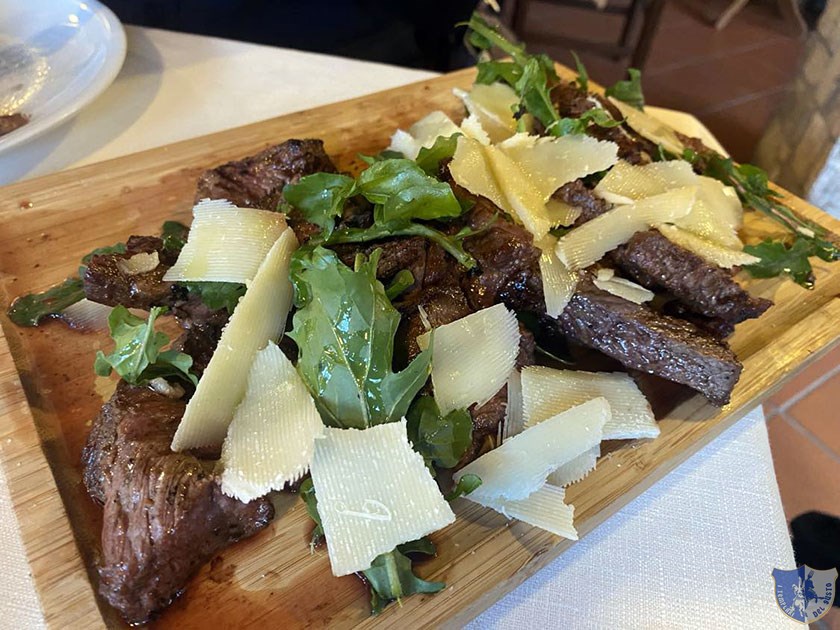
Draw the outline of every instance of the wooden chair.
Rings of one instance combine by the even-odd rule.
[[[642,69],[648,57],[666,0],[627,0],[623,3],[610,0],[542,0],[551,3],[574,8],[597,11],[607,14],[617,14],[625,16],[619,40],[614,43],[602,43],[542,33],[529,33],[528,40],[549,43],[580,51],[591,52],[617,60],[629,60],[629,66]],[[529,6],[531,0],[506,0],[502,6],[501,19],[521,38]]]

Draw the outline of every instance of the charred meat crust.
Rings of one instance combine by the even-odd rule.
[[[615,264],[640,284],[654,290],[665,290],[678,299],[692,311],[709,318],[715,318],[734,324],[760,316],[773,304],[770,300],[752,296],[736,282],[729,271],[710,264],[695,254],[673,243],[655,229],[635,234],[629,241],[612,252],[611,257]]]
[[[111,306],[123,305],[129,308],[137,308],[147,310],[154,306],[171,305],[176,299],[178,291],[172,283],[163,281],[163,277],[171,265],[175,262],[172,256],[163,246],[163,242],[160,238],[147,236],[131,236],[126,245],[126,252],[122,254],[109,254],[93,256],[88,264],[83,277],[83,283],[86,299]],[[157,252],[160,261],[156,268],[148,272],[131,275],[124,272],[119,263],[126,260],[139,253],[151,253]]]
[[[323,141],[316,139],[293,139],[266,149],[258,154],[224,164],[204,172],[199,178],[195,199],[226,199],[241,207],[252,207],[275,210],[282,197],[282,189],[286,184],[298,181],[302,176],[317,172],[335,172],[335,166],[324,150]]]
[[[558,321],[564,333],[582,344],[596,349],[618,360],[626,367],[652,374],[689,386],[704,395],[714,404],[720,406],[726,404],[742,370],[742,366],[733,352],[725,344],[686,321],[657,314],[645,306],[635,304],[597,289],[588,274],[584,274],[572,299]]]
[[[149,389],[120,383],[114,395],[103,407],[95,422],[83,455],[85,484],[94,499],[104,503],[100,581],[100,593],[132,624],[145,622],[180,594],[193,573],[221,549],[266,527],[273,517],[273,506],[265,499],[245,504],[223,495],[217,479],[204,462],[189,454],[171,452],[170,443],[185,408],[185,402],[167,398]]]
[[[635,234],[629,241],[609,254],[607,258],[633,280],[652,290],[664,290],[681,301],[690,311],[708,318],[718,319],[734,324],[759,316],[771,306],[772,302],[766,299],[752,296],[736,282],[730,271],[716,266],[680,246],[673,243],[655,229]],[[564,186],[555,194],[557,198],[583,210],[577,224],[584,223],[607,211],[611,206],[587,188],[579,180]]]

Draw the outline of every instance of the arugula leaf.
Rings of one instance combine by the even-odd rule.
[[[180,253],[187,240],[189,231],[189,227],[177,221],[168,220],[164,222],[162,226],[161,237],[164,249],[173,252]]]
[[[115,349],[111,354],[107,355],[98,350],[94,365],[95,372],[101,376],[107,376],[113,371],[130,384],[138,385],[157,377],[176,376],[197,385],[197,378],[189,371],[192,365],[192,358],[188,355],[174,350],[160,351],[170,341],[166,334],[154,330],[155,319],[167,309],[160,307],[152,307],[147,321],[133,315],[123,305],[118,305],[112,311],[109,317],[109,327],[111,335],[115,342]]]
[[[339,174],[319,172],[303,177],[297,183],[284,185],[283,196],[286,201],[300,211],[306,220],[321,227],[326,237],[334,230],[335,219],[340,216],[345,203],[352,196],[356,193],[356,184],[352,177]]]
[[[388,149],[384,149],[377,154],[370,156],[359,153],[357,157],[370,166],[376,162],[388,159],[402,159],[406,157],[401,152]]]
[[[300,354],[297,369],[313,396],[324,422],[332,427],[362,429],[400,419],[405,415],[412,400],[425,383],[430,373],[431,350],[423,351],[399,374],[392,371],[394,337],[401,317],[388,300],[383,286],[375,277],[381,250],[376,250],[368,260],[358,254],[353,271],[344,265],[331,250],[316,246],[300,248],[294,255],[292,266],[293,283],[296,289],[295,302],[298,309],[293,318],[294,327],[289,336],[297,343]]]
[[[522,73],[522,68],[512,61],[494,61],[483,61],[477,64],[478,73],[474,82],[480,84],[491,84],[500,81],[507,83],[512,86],[516,84],[520,78]]]
[[[358,243],[373,241],[384,238],[402,236],[421,236],[435,243],[456,259],[463,266],[468,270],[474,268],[477,264],[473,256],[464,249],[463,240],[482,231],[465,228],[454,235],[447,235],[435,229],[423,224],[406,221],[394,221],[396,222],[374,224],[371,228],[345,228],[335,231],[325,243],[331,245],[335,244]]]
[[[126,246],[123,242],[114,245],[97,248],[87,254],[82,258],[77,277],[71,277],[41,293],[24,295],[15,299],[6,313],[11,321],[20,326],[31,327],[37,326],[43,319],[59,315],[68,307],[80,301],[85,298],[83,279],[86,267],[93,256],[126,252]]]
[[[818,255],[818,251],[814,246],[814,241],[802,238],[797,238],[790,247],[782,242],[768,239],[757,245],[748,245],[744,247],[744,251],[760,258],[761,262],[744,267],[753,277],[764,278],[775,277],[785,274],[790,275],[794,281],[805,287],[810,288],[814,285],[814,277],[812,267],[809,261],[809,257]]]
[[[825,228],[796,214],[793,210],[780,201],[780,195],[770,187],[767,174],[760,168],[747,164],[736,164],[732,159],[722,156],[711,150],[700,152],[687,148],[681,156],[702,173],[734,188],[742,204],[764,214],[785,227],[793,236],[793,243],[789,246],[782,242],[768,240],[758,245],[745,247],[745,251],[761,258],[761,263],[744,267],[753,275],[759,277],[788,274],[799,284],[806,288],[814,288],[814,278],[808,257],[816,256],[828,262],[840,260],[840,248],[833,241]]]
[[[572,56],[574,59],[578,76],[577,75],[576,81],[582,91],[588,92],[589,76],[587,71],[584,65],[574,51],[570,51]]]
[[[431,470],[433,465],[443,468],[453,468],[460,460],[472,442],[472,421],[468,412],[463,409],[454,410],[445,416],[441,416],[440,409],[432,396],[420,396],[414,402],[406,415],[408,436],[415,450],[423,456],[427,465]]]
[[[591,123],[601,127],[608,128],[619,126],[622,122],[614,120],[607,110],[598,107],[594,107],[585,111],[577,118],[566,117],[559,119],[551,131],[554,136],[562,136],[574,134],[584,134]]]
[[[441,136],[436,139],[432,147],[422,147],[419,152],[415,161],[420,168],[427,174],[434,177],[440,170],[440,162],[446,159],[452,158],[457,147],[457,139],[463,134],[455,133],[448,137]]]
[[[414,284],[415,280],[414,276],[411,271],[407,269],[401,270],[395,275],[390,284],[386,289],[386,295],[389,300],[392,301]]]
[[[315,527],[312,532],[311,536],[310,547],[313,548],[317,546],[323,541],[324,533],[322,522],[318,510],[318,502],[313,483],[311,477],[307,477],[301,484],[299,488],[299,494],[305,505],[309,516],[315,522]]]
[[[87,254],[82,259],[82,265],[87,265],[94,256],[113,254],[121,254],[126,252],[126,245],[120,242],[113,245],[96,248]]]
[[[85,297],[82,280],[78,277],[67,278],[63,283],[53,287],[42,293],[25,295],[14,300],[7,313],[11,321],[20,326],[37,326],[42,319],[58,315],[66,308],[79,301]]]
[[[373,562],[370,568],[361,572],[371,587],[371,606],[373,615],[378,615],[391,601],[398,601],[403,597],[417,593],[437,593],[445,587],[445,582],[431,582],[420,579],[413,573],[411,560],[398,548],[394,551],[378,556]],[[418,551],[415,546],[412,551]]]
[[[643,110],[645,102],[641,84],[641,73],[638,69],[630,68],[628,70],[629,80],[621,80],[605,90],[605,96],[611,96],[640,110]]]
[[[186,282],[182,283],[190,292],[198,296],[205,305],[212,310],[218,310],[224,308],[231,314],[232,314],[239,301],[246,291],[246,286],[240,283],[226,282],[215,282],[205,281],[203,282]]]
[[[469,494],[479,487],[482,483],[482,479],[477,475],[470,473],[462,475],[456,485],[449,494],[445,496],[446,501],[451,501],[455,499]]]
[[[373,163],[361,173],[357,182],[359,192],[369,201],[376,204],[374,212],[377,221],[386,222],[397,220],[420,219],[430,220],[461,215],[461,208],[449,185],[430,176],[414,161],[406,159],[389,159]]]

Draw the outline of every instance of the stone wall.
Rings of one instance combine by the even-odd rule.
[[[779,109],[759,143],[753,161],[768,171],[772,180],[805,198],[819,180],[840,133],[840,0],[829,0],[816,29],[809,34],[805,52],[796,78],[788,95],[783,99]],[[833,158],[840,158],[835,150]]]

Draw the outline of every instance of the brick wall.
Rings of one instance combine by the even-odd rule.
[[[764,134],[757,147],[754,162],[768,171],[772,180],[801,196],[807,196],[822,171],[840,133],[840,0],[829,0],[816,30],[809,34],[804,56],[792,87]]]

